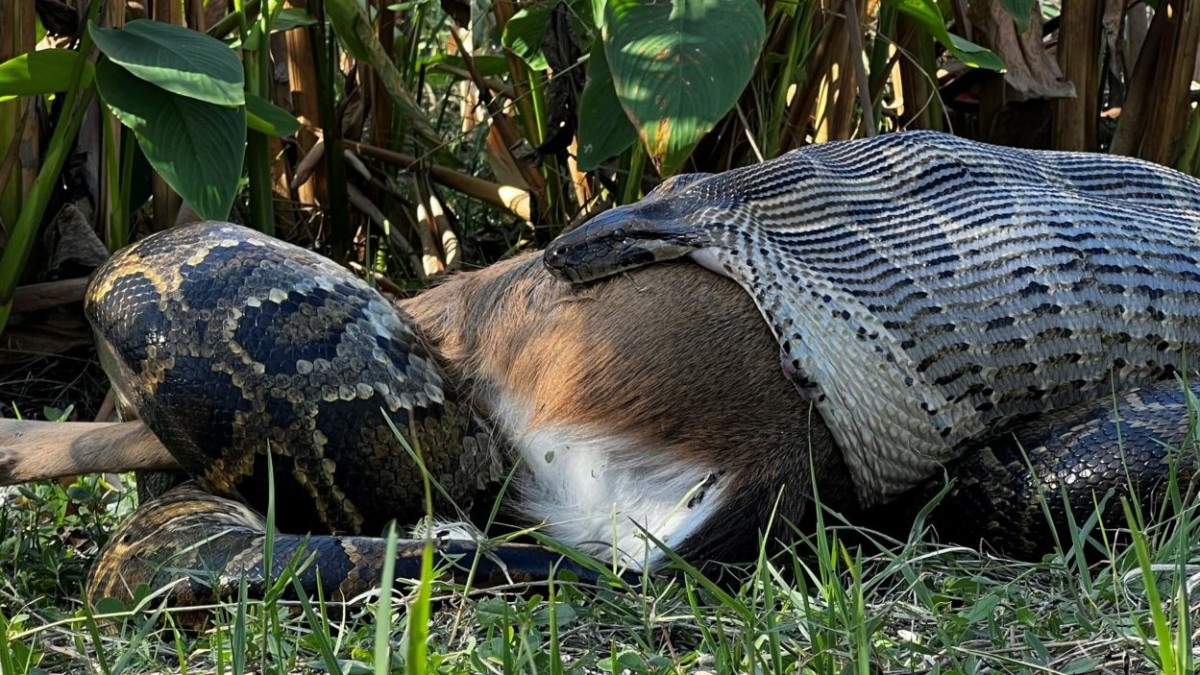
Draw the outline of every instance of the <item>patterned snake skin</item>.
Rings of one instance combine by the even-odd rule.
[[[845,454],[863,504],[885,503],[939,471],[941,465],[1030,415],[1111,396],[1111,392],[1156,382],[1183,370],[1186,355],[1200,353],[1200,182],[1170,169],[1132,159],[1094,154],[1039,152],[997,147],[932,132],[910,132],[806,147],[769,162],[717,175],[681,176],[662,185],[640,202],[608,211],[550,244],[544,262],[558,276],[581,283],[650,263],[686,256],[737,281],[752,295],[781,345],[784,372],[814,401]]]
[[[957,484],[943,503],[942,530],[991,539],[1013,552],[1033,552],[1047,544],[1039,495],[1065,494],[1066,500],[1047,499],[1055,522],[1086,517],[1099,493],[1147,493],[1150,508],[1173,472],[1194,472],[1195,454],[1165,452],[1193,439],[1184,391],[1172,377],[1198,339],[1200,185],[1176,173],[1127,159],[1008,151],[935,134],[917,133],[810,148],[754,169],[670,180],[639,204],[614,210],[562,239],[546,256],[559,275],[582,281],[661,259],[690,255],[747,286],[780,340],[787,370],[816,402],[856,474],[863,503],[890,500],[886,515],[912,514],[940,484],[942,463]],[[201,604],[235,593],[242,577],[256,595],[289,563],[312,560],[300,579],[304,592],[350,597],[377,585],[385,542],[372,536],[393,518],[425,513],[418,452],[435,483],[439,515],[486,501],[505,474],[508,451],[445,378],[410,320],[372,289],[322,257],[237,226],[206,222],[154,235],[113,256],[96,274],[87,295],[87,312],[124,411],[139,415],[193,479],[135,511],[101,552],[88,587],[91,597],[134,597],[136,587],[170,585],[177,604]],[[472,565],[476,584],[544,578],[551,565],[591,579],[590,571],[540,547],[507,544],[487,550],[462,540],[437,542],[441,558],[461,580]],[[272,457],[279,529],[269,568],[264,554],[268,451]],[[421,542],[400,543],[398,574],[414,577]],[[1110,498],[1101,513],[1108,522],[1121,518],[1119,500]]]
[[[117,253],[96,272],[86,295],[86,312],[95,329],[103,363],[124,410],[138,414],[194,480],[135,512],[119,529],[94,566],[89,594],[128,597],[141,582],[156,587],[180,577],[179,569],[208,571],[216,578],[186,583],[174,591],[176,602],[193,605],[235,591],[241,575],[260,585],[268,578],[263,559],[264,523],[259,515],[268,505],[268,451],[273,463],[278,528],[283,532],[316,534],[310,537],[284,536],[276,540],[273,568],[276,574],[298,553],[316,560],[303,584],[314,594],[319,569],[323,588],[349,597],[378,583],[384,540],[353,536],[379,533],[392,518],[425,514],[421,467],[396,436],[404,436],[441,490],[434,502],[440,515],[468,508],[504,478],[500,452],[485,425],[440,376],[434,360],[407,320],[381,295],[326,258],[240,226],[204,222],[155,234]],[[510,580],[541,576],[561,558],[538,547],[507,545],[480,558],[474,579],[487,584],[490,575]],[[459,541],[439,544],[443,561],[474,557],[474,548]],[[399,572],[412,576],[423,543],[403,542],[399,558],[413,563]],[[559,568],[588,574],[564,561]]]

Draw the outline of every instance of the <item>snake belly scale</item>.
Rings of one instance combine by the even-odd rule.
[[[1132,159],[1094,154],[1041,152],[997,147],[933,132],[911,132],[806,147],[765,163],[712,176],[682,177],[659,187],[643,201],[606,212],[552,243],[545,256],[546,265],[561,277],[580,283],[660,260],[688,256],[712,270],[737,280],[754,298],[780,343],[784,369],[803,393],[812,397],[845,454],[863,504],[883,503],[926,478],[985,434],[993,434],[1026,417],[1172,376],[1200,346],[1200,181],[1163,167]]]

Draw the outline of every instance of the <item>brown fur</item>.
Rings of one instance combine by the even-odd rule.
[[[589,426],[662,454],[657,458],[637,457],[654,465],[716,466],[733,487],[725,504],[679,551],[698,561],[749,558],[778,500],[778,516],[798,523],[805,516],[814,480],[825,502],[848,511],[853,509],[853,495],[845,465],[817,414],[781,375],[776,342],[747,294],[730,281],[689,264],[663,264],[584,287],[574,287],[551,278],[535,253],[453,278],[400,306],[415,320],[440,356],[446,376],[471,397],[483,416],[495,416],[490,406],[503,394],[534,402],[531,427]],[[116,425],[28,423],[0,420],[0,484],[81,472],[173,468],[175,462],[139,422]]]
[[[661,448],[663,463],[700,463],[724,467],[734,481],[733,500],[687,543],[686,553],[695,558],[743,558],[754,553],[753,544],[782,491],[779,515],[800,521],[812,490],[811,465],[823,500],[849,510],[853,503],[848,474],[823,422],[780,373],[777,343],[748,295],[732,282],[688,263],[653,266],[580,289],[556,280],[546,272],[535,254],[449,279],[440,286],[402,304],[442,354],[448,378],[469,384],[477,405],[486,413],[500,391],[537,401],[532,426],[599,425],[620,437],[639,439],[638,447]]]

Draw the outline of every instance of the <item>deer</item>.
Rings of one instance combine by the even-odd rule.
[[[507,442],[495,446],[506,466],[516,467],[514,486],[504,498],[504,514],[516,524],[536,527],[569,546],[598,557],[616,556],[637,569],[653,569],[667,562],[665,548],[688,560],[708,564],[752,560],[764,540],[786,542],[812,521],[816,496],[825,507],[849,514],[857,510],[849,470],[819,415],[782,375],[778,344],[749,296],[732,281],[685,263],[653,266],[586,286],[574,286],[550,276],[537,254],[526,254],[477,270],[454,274],[414,297],[395,302],[433,349],[443,373]],[[0,421],[0,485],[91,472],[156,471],[177,467],[170,454],[140,421],[112,423]],[[401,520],[421,514],[395,514]]]

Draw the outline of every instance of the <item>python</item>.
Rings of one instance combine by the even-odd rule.
[[[139,584],[172,585],[176,603],[202,603],[235,590],[242,575],[262,584],[297,555],[314,557],[301,582],[350,596],[377,582],[384,548],[376,535],[390,519],[413,524],[423,515],[422,472],[437,486],[438,514],[483,524],[499,492],[506,522],[532,527],[618,568],[659,570],[670,562],[661,545],[698,564],[752,560],[762,540],[786,544],[811,527],[815,500],[852,518],[861,515],[849,468],[818,411],[780,373],[778,344],[753,302],[735,283],[690,264],[659,264],[584,286],[553,278],[535,255],[453,277],[415,298],[394,304],[320,256],[227,223],[201,223],[153,235],[112,258],[89,288],[89,313],[125,411],[141,419],[112,425],[5,422],[0,428],[0,482],[9,483],[86,471],[182,469],[192,480],[137,509],[101,552],[90,582],[91,597],[129,597]],[[1064,510],[1091,509],[1105,491],[1138,492],[1151,505],[1170,472],[1164,444],[1184,445],[1189,432],[1184,393],[1174,381],[1057,411],[991,435],[947,469],[958,481],[946,528],[1023,548],[1048,540],[1036,492],[1069,490]],[[450,571],[481,565],[477,579],[538,578],[561,564],[583,577],[591,573],[544,548],[509,544],[490,547],[452,537],[437,544]],[[263,554],[268,465],[283,510],[269,570]],[[411,562],[420,548],[407,541],[399,555]]]

